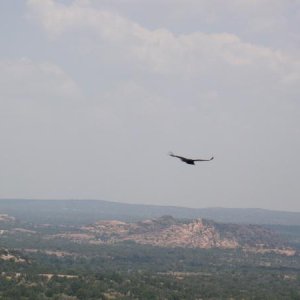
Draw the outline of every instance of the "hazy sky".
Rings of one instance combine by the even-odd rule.
[[[10,0],[0,2],[0,191],[0,198],[100,199],[123,202],[202,207],[212,206],[233,207],[255,207],[300,211],[300,0],[138,0]],[[215,161],[189,166],[167,155],[168,151],[196,158],[215,156]]]

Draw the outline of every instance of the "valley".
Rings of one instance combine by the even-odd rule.
[[[0,228],[0,264],[1,272],[0,299],[66,299],[70,300],[85,299],[271,299],[299,299],[300,295],[300,228],[296,226],[223,223],[203,218],[179,218],[168,215],[152,218],[125,220],[120,218],[110,219],[99,218],[95,221],[83,223],[81,218],[63,222],[55,223],[55,212],[60,213],[58,205],[57,211],[48,211],[47,217],[40,215],[30,221],[27,216],[20,218],[21,212],[12,216],[6,211],[1,211]]]

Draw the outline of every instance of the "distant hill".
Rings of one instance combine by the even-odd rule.
[[[19,199],[0,199],[0,214],[7,214],[16,218],[17,220],[36,223],[65,224],[83,224],[92,223],[101,220],[107,220],[134,221],[143,220],[147,218],[156,218],[165,215],[171,215],[176,218],[185,218],[189,219],[202,218],[214,220],[218,222],[229,223],[252,224],[287,225],[296,225],[300,226],[300,212],[294,212],[276,211],[253,208],[189,208],[170,206],[165,206],[119,203],[100,200],[41,200]]]
[[[227,224],[217,223],[211,220],[199,219],[187,220],[189,219],[176,219],[171,216],[164,216],[154,219],[147,219],[142,221],[132,222],[125,222],[113,220],[101,221],[85,226],[80,227],[77,231],[75,230],[57,235],[61,238],[72,240],[78,243],[103,244],[113,244],[128,241],[134,242],[138,244],[150,245],[160,247],[200,248],[205,249],[217,248],[222,249],[240,249],[257,253],[267,253],[271,252],[290,256],[295,255],[296,250],[292,248],[273,231],[262,226],[258,225],[232,224]]]

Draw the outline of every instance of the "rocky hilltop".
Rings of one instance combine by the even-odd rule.
[[[85,235],[85,239],[93,243],[103,243],[110,244],[125,241],[133,241],[140,244],[148,244],[161,247],[169,247],[208,248],[236,249],[239,248],[249,251],[266,252],[274,252],[289,255],[294,255],[295,251],[287,246],[274,232],[258,225],[223,224],[208,220],[203,219],[185,220],[176,219],[171,216],[164,216],[157,219],[150,219],[133,223],[129,223],[118,221],[100,221],[88,226],[81,227],[82,232],[80,235],[72,234],[67,238],[76,239]]]
[[[0,222],[14,222],[15,220],[15,218],[6,214],[0,214]]]

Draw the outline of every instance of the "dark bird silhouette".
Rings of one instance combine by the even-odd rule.
[[[186,163],[191,165],[195,165],[195,162],[198,161],[210,161],[214,159],[213,155],[210,159],[194,159],[186,158],[181,156],[175,155],[171,152],[169,152],[169,154],[170,156],[179,158],[180,160]]]

